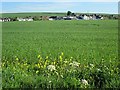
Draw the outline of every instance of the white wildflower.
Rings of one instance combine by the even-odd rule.
[[[82,84],[87,85],[88,85],[88,84],[87,80],[83,79],[82,80]]]
[[[59,75],[61,76],[62,79],[63,77],[63,75]]]
[[[94,67],[94,65],[92,64],[89,65],[92,67]]]
[[[52,81],[49,81],[50,84]]]
[[[67,63],[69,61],[64,61],[64,63]]]
[[[57,72],[55,72],[58,77],[59,73],[56,71]]]
[[[54,65],[50,65],[46,67],[48,68],[47,69],[51,71],[52,71],[56,70]]]
[[[99,69],[97,69],[97,71],[102,71]]]
[[[72,66],[79,67],[80,63],[79,63],[75,61],[74,61],[68,65]]]

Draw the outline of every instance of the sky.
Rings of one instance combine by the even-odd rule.
[[[118,3],[117,1],[119,0],[109,0],[109,2],[100,2],[103,1],[103,0],[89,0],[89,3],[88,0],[83,0],[86,2],[81,2],[82,0],[81,1],[77,0],[68,0],[70,1],[66,0],[67,1],[59,0],[43,0],[45,1],[41,0],[41,1],[36,0],[32,1],[34,0],[29,0],[29,3],[28,0],[23,0],[25,1],[20,2],[20,0],[16,1],[18,2],[13,2],[16,0],[12,0],[8,2],[8,0],[2,0],[2,11],[0,12],[5,13],[10,13],[27,12],[65,12],[69,11],[81,13],[102,13],[117,14],[118,12]],[[0,4],[1,6],[1,2]],[[105,1],[107,0],[104,0]]]
[[[3,2],[118,2],[120,0],[0,0]]]

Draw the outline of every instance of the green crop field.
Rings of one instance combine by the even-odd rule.
[[[47,13],[43,12],[45,13],[40,12],[42,13],[4,13],[0,14],[2,17],[20,17],[33,16],[65,16],[67,14],[65,13],[53,13],[45,12]]]
[[[67,14],[67,12],[58,12],[60,13],[56,12],[57,13],[53,12],[44,12],[38,13],[40,12],[36,13],[38,12],[30,12],[32,13],[28,12],[30,13],[22,12],[24,13],[3,13],[1,14],[0,12],[0,17],[12,17],[10,18],[16,17],[20,17],[33,16],[33,17],[36,16],[66,16]],[[117,17],[119,15],[115,14],[111,14],[101,13],[74,13],[77,15],[84,14],[91,15],[96,14],[106,16],[113,15]]]
[[[2,25],[2,82],[2,87],[5,88],[62,88],[119,88],[120,82],[119,83],[120,76],[119,78],[118,47],[118,20],[87,20],[65,21],[59,20],[61,21],[44,21],[22,22],[3,22]]]

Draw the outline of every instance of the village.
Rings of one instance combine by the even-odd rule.
[[[4,17],[0,18],[0,22],[4,22],[17,21],[34,21],[47,20],[51,20],[49,21],[56,20],[102,20],[105,18],[101,15],[92,14],[94,15],[81,14],[79,15],[74,14],[74,15],[59,16],[33,16],[19,17],[12,18],[10,17]]]
[[[34,21],[49,20],[51,21],[56,20],[100,20],[111,19],[115,19],[119,18],[114,15],[109,15],[95,14],[76,14],[69,11],[68,11],[66,15],[64,16],[59,16],[55,15],[49,16],[32,16],[18,17],[0,17],[0,22],[4,22],[17,21]]]

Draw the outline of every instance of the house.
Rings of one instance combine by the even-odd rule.
[[[101,20],[103,20],[105,18],[101,16]]]
[[[83,17],[84,20],[89,20],[90,19],[89,16],[85,15]]]
[[[63,20],[77,20],[77,17],[75,16],[67,16],[63,17]]]
[[[2,22],[2,18],[0,18],[0,22]]]
[[[91,20],[96,20],[96,14],[95,13],[92,17],[94,18]]]
[[[93,15],[90,15],[89,18],[89,20],[93,20]]]
[[[17,18],[18,21],[33,21],[33,18]]]
[[[57,16],[51,16],[50,15],[49,20],[57,20]]]
[[[76,16],[77,20],[83,20],[83,16],[79,15],[81,16],[77,16],[77,18]]]
[[[42,20],[49,20],[49,17],[47,16],[42,16]]]
[[[12,20],[9,18],[0,18],[0,22],[7,22]]]
[[[55,19],[54,18],[49,17],[50,22],[51,21]]]
[[[96,17],[97,21],[99,19],[100,21],[101,17],[102,16],[97,15]]]
[[[59,17],[61,16],[57,17],[57,20],[64,20],[63,17]]]
[[[76,16],[70,16],[68,17],[72,19],[70,20],[77,20]]]
[[[26,21],[33,21],[33,18],[27,18]]]
[[[23,18],[17,18],[18,21],[25,21],[25,19]]]
[[[69,17],[63,17],[64,20],[73,20]]]

